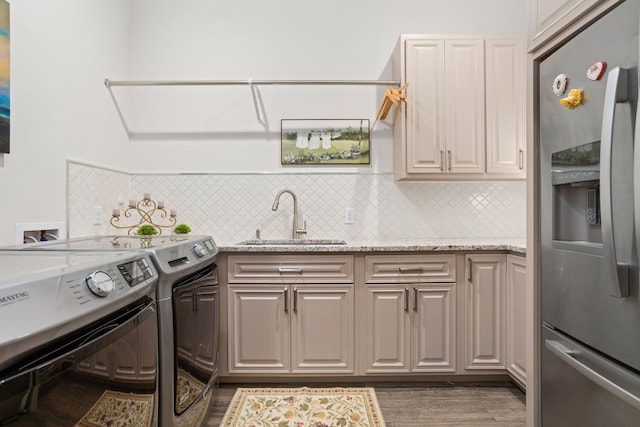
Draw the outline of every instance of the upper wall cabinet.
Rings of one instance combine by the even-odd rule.
[[[620,2],[622,0],[529,0],[529,14],[530,18],[529,29],[529,50],[533,51],[573,24],[581,18],[587,17],[593,12],[597,14],[601,12],[606,8]]]
[[[526,175],[525,166],[525,62],[524,41],[521,37],[417,35],[402,35],[394,53],[394,75],[403,83],[410,83],[406,90],[408,102],[398,110],[394,130],[394,172],[397,180],[441,180],[524,179]]]

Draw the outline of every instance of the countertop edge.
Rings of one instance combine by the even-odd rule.
[[[223,253],[348,253],[389,252],[431,252],[454,251],[505,251],[517,254],[526,255],[526,244],[524,240],[500,242],[497,238],[495,242],[469,241],[451,241],[416,243],[377,242],[373,243],[348,243],[344,245],[241,245],[232,244],[230,245],[218,244],[218,250]]]

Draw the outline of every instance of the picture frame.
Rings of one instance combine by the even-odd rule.
[[[338,165],[342,164],[359,165],[370,164],[370,123],[368,119],[281,119],[281,165]]]

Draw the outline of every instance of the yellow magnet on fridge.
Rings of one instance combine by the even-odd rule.
[[[583,89],[571,89],[567,97],[559,100],[560,104],[572,110],[583,103],[584,93]]]

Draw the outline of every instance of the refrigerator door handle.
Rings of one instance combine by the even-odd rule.
[[[631,405],[636,409],[640,409],[640,399],[636,396],[582,363],[572,356],[579,355],[581,351],[572,351],[557,341],[553,340],[545,340],[545,347],[551,352],[571,367],[584,376],[622,400]]]
[[[612,265],[616,280],[610,281],[610,295],[617,297],[624,297],[629,296],[629,284],[628,263],[618,262],[615,244],[615,231],[613,217],[612,194],[612,166],[613,136],[616,108],[616,104],[628,101],[627,78],[627,70],[616,66],[608,74],[606,86],[602,124],[601,139],[600,168],[601,172],[600,179],[601,213],[602,235],[605,253],[605,258]]]

